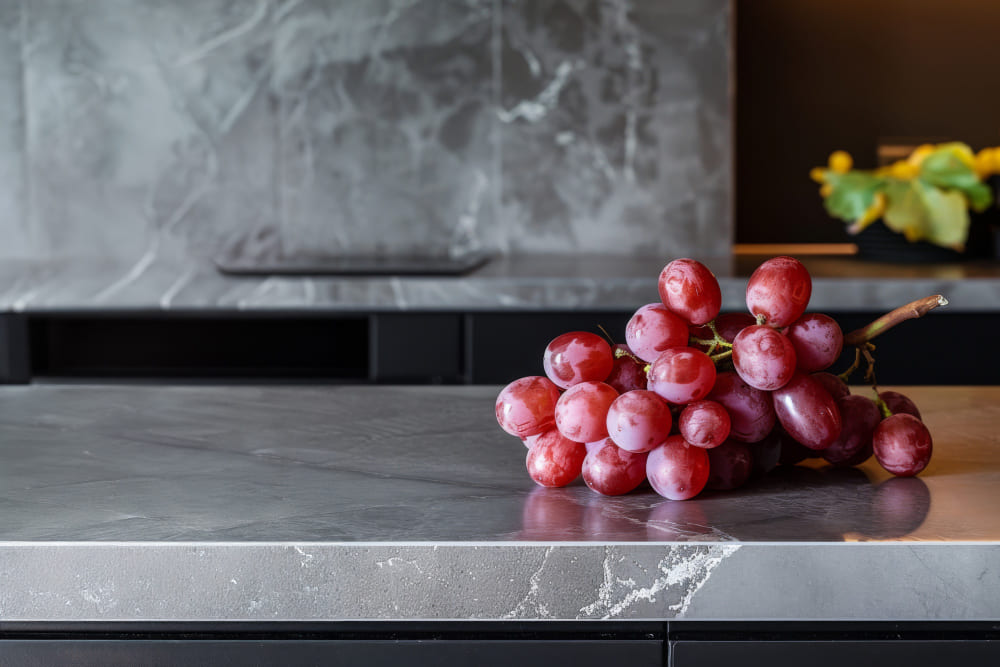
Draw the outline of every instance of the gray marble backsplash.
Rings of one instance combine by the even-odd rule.
[[[259,259],[302,254],[447,253],[484,249],[505,253],[724,254],[731,243],[730,6],[723,0],[0,0],[0,258],[95,258],[148,264],[156,258],[209,258],[225,248]]]

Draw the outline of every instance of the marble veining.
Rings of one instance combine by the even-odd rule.
[[[578,482],[564,489],[539,489],[523,473],[524,446],[495,426],[492,407],[496,387],[164,387],[43,385],[0,389],[0,620],[641,619],[1000,620],[1000,523],[994,511],[1000,474],[994,427],[1000,417],[1000,388],[903,388],[918,403],[936,440],[933,462],[918,479],[893,479],[872,464],[847,471],[806,464],[780,469],[734,493],[709,493],[689,502],[666,501],[647,488],[618,498],[600,497]]]
[[[664,251],[713,254],[727,250],[731,234],[730,197],[729,0],[646,2],[638,0],[377,0],[215,0],[162,3],[151,0],[0,0],[0,236],[0,257],[41,261],[87,258],[98,275],[102,261],[125,268],[90,299],[110,302],[163,261],[183,267],[159,296],[166,302],[204,285],[190,279],[189,267],[221,254],[255,260],[337,255],[458,254],[483,248],[503,254]]]
[[[500,258],[465,277],[231,277],[220,274],[211,263],[160,258],[139,267],[132,262],[0,262],[0,311],[41,312],[56,310],[105,311],[123,310],[166,311],[310,311],[347,312],[400,311],[537,311],[550,312],[582,310],[626,312],[658,300],[656,280],[668,257],[644,256],[624,260],[614,255],[579,255],[574,256],[528,255]],[[910,267],[868,263],[850,258],[802,258],[814,277],[810,310],[885,312],[915,299],[941,293],[949,299],[948,312],[979,312],[1000,310],[1000,266],[971,264]],[[724,311],[744,311],[746,280],[761,258],[701,257],[720,279]]]

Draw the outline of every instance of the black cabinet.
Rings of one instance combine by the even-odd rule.
[[[624,342],[624,330],[632,310],[559,312],[302,312],[244,313],[224,311],[123,313],[66,312],[0,315],[0,383],[27,382],[34,378],[95,380],[109,378],[141,380],[288,381],[299,382],[413,384],[505,384],[521,376],[542,374],[542,356],[547,343],[564,332],[581,330],[599,333],[603,327],[616,342]],[[941,313],[910,326],[903,325],[877,340],[878,379],[884,384],[995,385],[995,369],[1000,367],[1000,346],[978,345],[974,354],[937,354],[936,349],[957,335],[979,335],[1000,328],[1000,313]],[[872,320],[872,313],[830,313],[847,332]],[[833,368],[845,369],[853,359],[849,350]]]
[[[884,667],[888,665],[904,665],[908,667],[939,667],[943,665],[1000,665],[1000,643],[987,640],[905,640],[831,640],[809,641],[794,640],[780,641],[679,641],[670,644],[670,667],[801,667],[806,664],[810,667]]]
[[[332,667],[397,667],[407,665],[412,667],[466,665],[477,667],[550,667],[562,665],[577,667],[605,667],[618,664],[634,667],[658,667],[663,664],[663,644],[658,641],[528,640],[268,640],[259,641],[176,639],[170,640],[75,639],[71,640],[0,640],[0,664],[9,667],[50,667],[54,665],[98,666],[181,665],[188,667],[217,667],[253,665],[283,667],[327,666]]]

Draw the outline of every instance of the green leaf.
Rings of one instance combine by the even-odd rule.
[[[993,201],[993,192],[991,188],[984,183],[979,183],[972,187],[962,190],[969,202],[969,204],[975,211],[980,212],[984,211],[992,205]]]
[[[972,166],[972,152],[963,144],[945,144],[926,157],[920,167],[920,177],[929,184],[944,188],[952,188],[966,190],[981,183]]]
[[[886,193],[888,200],[884,221],[890,229],[905,234],[908,240],[914,241],[923,239],[944,247],[958,248],[963,247],[968,235],[969,217],[964,196],[959,192],[942,190],[919,179],[908,181],[894,181],[887,184]]]
[[[886,180],[868,173],[854,171],[843,174],[838,174],[831,171],[827,177],[827,181],[832,187],[832,193],[824,200],[824,205],[828,213],[832,216],[848,222],[853,222],[861,217],[864,213],[873,203],[875,194]]]

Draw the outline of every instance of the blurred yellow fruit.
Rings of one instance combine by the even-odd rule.
[[[936,150],[935,146],[928,144],[923,144],[915,149],[908,158],[908,162],[913,165],[919,167],[928,156]]]
[[[906,161],[897,161],[890,166],[889,171],[889,175],[894,178],[904,180],[908,180],[916,177],[919,173],[919,166]]]
[[[829,156],[828,163],[829,168],[834,172],[842,174],[850,171],[853,165],[853,159],[847,152],[840,150],[834,152]]]
[[[874,196],[873,202],[865,211],[860,218],[848,227],[847,231],[852,234],[857,234],[883,216],[885,212],[887,204],[887,200],[885,194],[881,192],[877,192]]]
[[[989,162],[989,170],[990,174],[1000,174],[1000,148],[994,148],[990,149],[987,149],[991,158]]]
[[[809,175],[812,180],[818,183],[825,183],[826,177],[826,169],[820,167],[816,167],[811,169]]]
[[[980,151],[975,155],[973,168],[977,176],[982,180],[988,177],[995,169],[995,154],[994,149],[986,148]]]
[[[823,184],[820,189],[820,195],[823,197],[829,197],[833,192],[833,186],[830,184]]]

